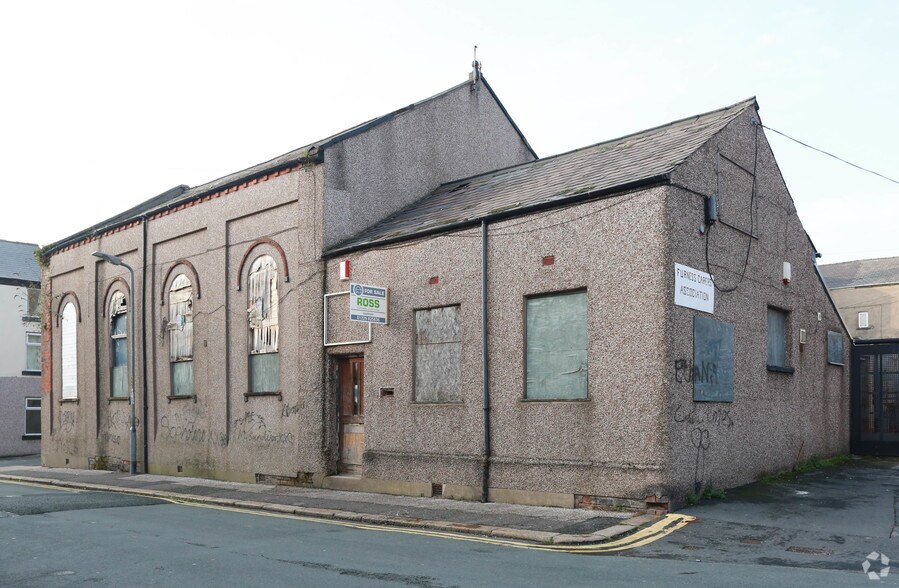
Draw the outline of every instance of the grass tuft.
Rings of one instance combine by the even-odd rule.
[[[792,481],[800,475],[824,469],[829,469],[837,467],[844,464],[849,460],[849,456],[845,455],[839,455],[826,458],[814,456],[803,462],[796,464],[792,469],[782,472],[760,477],[759,482],[767,484],[772,484],[788,482]]]

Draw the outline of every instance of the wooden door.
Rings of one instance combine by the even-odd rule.
[[[339,431],[340,471],[350,473],[357,473],[361,471],[362,459],[364,448],[364,360],[361,356],[353,358],[341,358],[338,362],[338,411]]]

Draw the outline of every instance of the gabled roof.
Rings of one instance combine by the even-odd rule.
[[[28,285],[40,282],[41,277],[40,269],[34,256],[34,251],[39,247],[34,244],[0,240],[0,283],[16,285]]]
[[[882,285],[899,284],[899,257],[888,257],[875,259],[859,260],[823,265],[819,267],[828,287],[832,289]]]
[[[47,248],[44,255],[49,255],[66,246],[86,238],[133,222],[146,215],[150,215],[202,197],[207,195],[301,163],[322,162],[325,150],[329,147],[387,122],[402,114],[425,105],[470,84],[469,80],[435,95],[355,126],[323,139],[296,149],[267,161],[192,188],[186,185],[181,185],[171,189],[132,208],[53,244]],[[517,133],[528,150],[536,159],[538,157],[487,81],[481,76],[481,81]]]
[[[424,235],[471,226],[483,220],[503,218],[562,204],[615,193],[668,180],[671,172],[694,152],[748,108],[758,108],[754,97],[731,106],[576,150],[445,184],[399,212],[331,249],[327,254],[332,255]]]

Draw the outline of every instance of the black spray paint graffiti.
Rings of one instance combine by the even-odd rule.
[[[695,382],[699,383],[718,384],[718,365],[714,362],[703,361],[698,364],[694,364],[692,360],[680,359],[674,361],[675,378],[677,383],[690,383]]]
[[[284,405],[281,409],[281,417],[288,417],[299,414],[301,409],[300,404],[290,404]]]
[[[64,435],[69,434],[75,431],[76,423],[76,412],[61,412],[58,433]]]
[[[103,428],[107,430],[130,430],[130,413],[124,410],[119,410],[111,409],[107,411],[103,420]],[[140,427],[140,418],[135,415],[135,426]]]
[[[170,417],[164,414],[159,420],[160,438],[164,440],[175,441],[182,443],[199,443],[201,444],[210,443],[222,446],[226,445],[227,443],[224,433],[214,431],[198,426],[194,420],[183,420],[177,417]]]
[[[108,432],[104,432],[99,435],[98,440],[102,443],[110,443],[118,445],[121,443],[121,435],[113,434]]]
[[[700,425],[704,424],[710,426],[730,428],[734,427],[734,422],[730,414],[730,410],[726,408],[717,408],[700,407],[695,404],[687,410],[683,405],[679,405],[674,412],[673,420],[678,423],[684,423],[694,425]]]
[[[694,493],[699,494],[702,490],[702,481],[705,476],[705,455],[710,446],[710,432],[706,429],[696,427],[691,432],[691,441],[697,452],[696,457],[694,477]]]
[[[248,441],[265,445],[278,445],[289,446],[296,444],[296,438],[294,434],[289,432],[283,433],[275,433],[268,431],[265,421],[263,416],[251,411],[247,411],[243,417],[234,419],[232,422],[234,429],[234,438],[238,441]]]

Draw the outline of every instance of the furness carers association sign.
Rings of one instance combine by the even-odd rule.
[[[680,264],[675,263],[675,296],[674,301],[676,305],[690,308],[712,314],[714,313],[714,284],[709,274]]]

